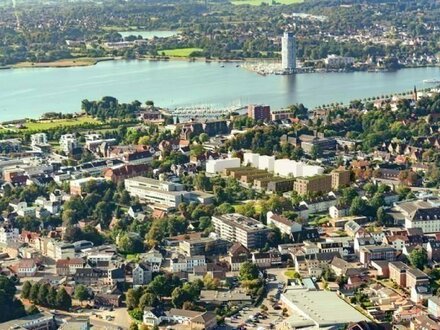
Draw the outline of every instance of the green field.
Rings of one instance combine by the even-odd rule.
[[[272,0],[232,0],[231,3],[235,5],[252,5],[257,6],[263,4],[261,3],[265,3],[271,5],[272,5]],[[302,0],[276,0],[274,1],[278,4],[290,5],[289,4],[301,3],[304,1]]]
[[[15,131],[37,131],[50,129],[62,126],[76,126],[87,123],[97,124],[101,123],[100,121],[91,117],[85,116],[80,117],[72,119],[62,119],[46,120],[32,121],[28,121],[24,124],[25,128],[19,130],[13,126],[11,127],[7,126],[3,127],[3,129],[9,129]]]
[[[294,279],[301,276],[299,276],[299,275],[294,268],[287,268],[289,269],[285,271],[284,275],[289,279]]]
[[[189,57],[191,53],[203,51],[203,49],[197,48],[182,48],[178,49],[167,49],[158,51],[159,54],[165,53],[165,56],[178,57]]]

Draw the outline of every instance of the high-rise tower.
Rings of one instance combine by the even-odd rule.
[[[281,41],[282,47],[281,56],[282,54],[282,69],[285,71],[289,72],[293,72],[296,68],[296,64],[295,43],[295,37],[293,33],[289,32],[284,32],[284,34]]]

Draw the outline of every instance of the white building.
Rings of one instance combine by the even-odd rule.
[[[79,145],[78,141],[74,134],[65,134],[61,136],[59,141],[60,147],[60,148],[63,152],[67,154],[71,153],[74,149],[78,147]]]
[[[295,37],[293,33],[289,32],[284,32],[284,34],[281,40],[281,44],[282,48],[281,52],[282,60],[282,69],[286,71],[292,72],[296,69],[296,65],[295,42]]]
[[[407,216],[405,218],[405,229],[412,228],[421,228],[423,231],[423,233],[433,233],[440,232],[440,207],[432,207],[428,208],[419,208],[413,211]]]
[[[214,225],[215,231],[221,238],[233,242],[238,242],[247,248],[251,249],[263,247],[267,241],[267,235],[270,229],[260,222],[252,218],[235,213],[230,214],[218,215],[212,217],[212,224]]]
[[[328,55],[326,59],[324,61],[326,66],[332,68],[339,68],[344,67],[349,65],[353,65],[354,61],[354,57],[349,57],[339,56],[332,54],[333,55]]]
[[[48,144],[47,143],[47,137],[46,133],[37,133],[31,135],[31,146],[44,145]]]
[[[267,214],[267,224],[268,226],[273,225],[279,229],[282,234],[290,235],[295,232],[298,232],[302,230],[302,225],[294,221],[292,221],[283,216],[272,213],[274,212],[269,211]]]
[[[202,266],[206,265],[206,260],[204,255],[197,255],[199,256],[183,257],[181,256],[177,258],[172,258],[170,261],[170,268],[173,273],[176,272],[190,272],[197,266]]]
[[[143,260],[144,260],[150,264],[153,272],[159,272],[160,270],[161,265],[163,261],[163,257],[161,253],[153,247],[151,250],[146,253],[142,255]]]
[[[436,296],[435,296],[428,298],[428,313],[432,315],[437,318],[440,318],[440,297]]]
[[[8,245],[10,243],[18,240],[19,234],[19,230],[18,228],[4,227],[0,227],[0,244],[4,245]]]
[[[268,156],[262,155],[255,153],[244,153],[243,158],[243,164],[244,166],[248,166],[248,165],[262,170],[266,170],[270,172],[274,172],[275,157],[273,156]]]
[[[168,210],[175,208],[186,199],[190,197],[190,193],[184,190],[184,185],[158,180],[142,177],[135,177],[125,180],[125,187],[129,194],[132,196],[138,197],[141,202],[153,204],[155,208]]]
[[[209,174],[217,174],[224,171],[225,169],[234,168],[240,167],[240,159],[238,158],[229,158],[225,159],[216,159],[218,160],[211,159],[206,162],[206,173]]]
[[[322,166],[309,165],[303,162],[298,162],[293,160],[285,159],[279,159],[274,161],[274,174],[284,177],[307,177],[311,176],[320,175],[324,173],[324,168],[320,167]]]
[[[152,277],[152,269],[150,264],[144,263],[139,263],[133,270],[132,274],[133,278],[133,286],[140,286],[148,284],[151,281]]]

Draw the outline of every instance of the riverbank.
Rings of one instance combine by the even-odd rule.
[[[34,68],[59,68],[80,67],[91,66],[95,65],[100,62],[107,61],[118,60],[118,58],[113,57],[97,58],[93,58],[83,57],[85,58],[80,58],[62,59],[50,62],[21,62],[12,65],[0,67],[0,69],[11,69]]]

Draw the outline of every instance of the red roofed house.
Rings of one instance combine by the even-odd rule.
[[[104,176],[106,179],[116,183],[120,182],[128,178],[131,178],[137,176],[143,176],[147,173],[148,167],[146,164],[140,164],[132,165],[128,164],[117,168],[109,168],[104,171]]]
[[[16,272],[17,276],[22,277],[28,277],[33,276],[36,274],[37,270],[37,266],[34,260],[32,259],[22,259],[18,264],[16,270]]]

